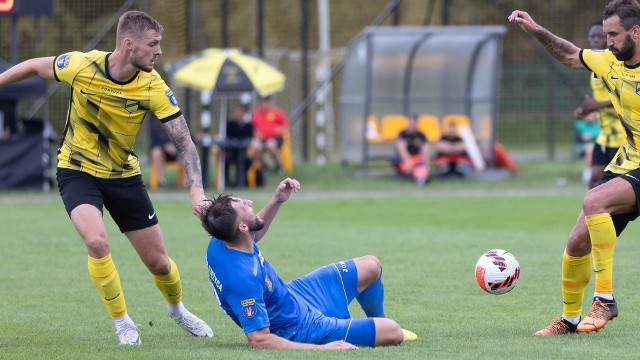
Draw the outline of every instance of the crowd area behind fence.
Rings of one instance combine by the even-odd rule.
[[[94,48],[109,51],[115,47],[115,21],[121,11],[131,9],[148,11],[164,25],[162,62],[173,61],[195,51],[211,47],[233,47],[263,58],[283,71],[287,77],[287,88],[273,98],[279,107],[290,113],[303,99],[303,95],[318,84],[315,69],[322,58],[329,58],[332,65],[338,64],[346,54],[353,39],[389,6],[396,6],[380,26],[506,25],[508,30],[503,42],[499,105],[496,139],[513,152],[531,153],[546,159],[561,158],[571,153],[573,136],[573,110],[590,91],[588,83],[589,73],[564,68],[552,60],[540,46],[516,26],[507,22],[507,16],[515,8],[528,11],[539,24],[582,47],[588,46],[586,35],[588,26],[599,18],[607,1],[581,1],[433,0],[328,0],[329,10],[330,54],[319,52],[319,0],[190,0],[182,1],[160,0],[115,0],[105,1],[55,0],[53,17],[23,17],[16,19],[0,15],[0,58],[11,60],[11,30],[17,28],[18,62],[32,57],[56,55],[73,50],[87,50]],[[59,136],[63,130],[69,98],[69,88],[65,85],[57,87],[53,81],[50,85],[52,92],[45,109],[30,101],[20,103],[20,114],[48,118]],[[303,153],[313,159],[313,140],[316,129],[313,104],[291,130],[294,161],[304,160]],[[327,132],[329,161],[338,159],[339,134],[337,100],[340,77],[339,72],[331,86],[332,107],[323,131]],[[199,128],[199,95],[172,85],[195,133]],[[146,152],[146,139],[143,135],[138,142],[139,152]],[[305,52],[309,72],[303,74]],[[303,51],[305,33],[308,52]]]

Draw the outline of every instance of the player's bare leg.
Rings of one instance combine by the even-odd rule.
[[[617,235],[611,215],[630,213],[636,211],[636,196],[632,185],[621,177],[617,177],[589,191],[585,197],[584,208],[586,223],[589,229],[593,251],[593,259],[594,271],[596,275],[594,300],[588,313],[578,326],[578,331],[585,332],[597,331],[605,327],[606,323],[618,316],[618,307],[613,295],[613,254],[615,247]]]
[[[78,206],[71,212],[70,217],[74,225],[84,242],[88,253],[88,270],[93,283],[98,291],[105,306],[113,319],[120,344],[136,345],[141,343],[138,330],[135,324],[128,314],[118,272],[111,257],[107,234],[101,211],[93,205],[83,204]]]
[[[213,330],[203,321],[188,311],[184,306],[182,302],[182,286],[177,266],[167,255],[162,235],[158,224],[150,227],[125,233],[142,260],[152,274],[154,282],[165,298],[170,316],[178,323],[184,331],[193,336],[206,337],[213,337]]]

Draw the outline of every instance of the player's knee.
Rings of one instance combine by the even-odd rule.
[[[401,328],[394,320],[386,318],[376,318],[375,324],[376,328],[376,335],[375,346],[379,346],[398,345],[402,343],[404,339],[404,335]]]
[[[378,279],[381,275],[382,270],[381,265],[379,259],[375,256],[371,255],[367,255],[362,257],[355,259],[359,273],[361,273],[363,279],[366,279],[367,282],[372,283]]]
[[[363,263],[365,263],[367,268],[371,270],[376,272],[380,272],[381,270],[381,265],[379,260],[376,256],[372,255],[366,255],[360,258]]]
[[[600,213],[607,212],[608,203],[608,199],[606,195],[601,191],[602,187],[598,187],[589,190],[584,196],[583,205],[584,215],[591,215]]]
[[[168,256],[158,256],[146,261],[146,264],[145,264],[150,272],[155,275],[166,275],[170,273],[171,269],[171,265]]]
[[[590,238],[588,232],[584,232],[578,231],[574,229],[571,233],[568,240],[566,250],[568,255],[573,256],[583,256],[591,252],[591,245]]]
[[[84,239],[85,244],[88,252],[91,257],[98,259],[108,255],[110,251],[110,247],[107,238],[106,233],[104,234],[96,234],[88,237]]]

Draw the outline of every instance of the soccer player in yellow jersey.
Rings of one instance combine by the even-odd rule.
[[[574,111],[576,118],[583,117],[592,112],[597,111],[597,117],[600,128],[600,132],[596,140],[596,145],[593,151],[589,177],[587,178],[589,189],[598,185],[604,173],[604,169],[614,157],[622,143],[624,130],[616,112],[614,108],[605,84],[603,80],[592,73],[590,77],[590,85],[593,93],[592,97],[585,97],[583,104]],[[606,36],[603,31],[602,19],[591,24],[588,31],[588,39],[591,49],[599,50],[603,50],[607,48],[606,41]]]
[[[89,274],[115,324],[116,333],[121,344],[141,344],[139,333],[134,321],[129,317],[117,269],[112,258],[102,211],[104,206],[135,249],[151,273],[153,280],[165,299],[170,316],[188,333],[195,336],[209,337],[213,335],[211,328],[203,321],[186,310],[182,302],[182,286],[177,266],[167,255],[157,216],[142,180],[137,156],[133,152],[133,144],[146,112],[151,111],[160,120],[178,150],[188,177],[192,211],[197,215],[205,197],[203,189],[200,162],[185,119],[172,92],[154,69],[154,62],[162,52],[160,46],[163,29],[160,23],[144,12],[130,10],[120,17],[117,29],[115,50],[109,53],[95,50],[86,53],[72,52],[53,57],[34,58],[20,63],[0,74],[0,87],[33,76],[67,82],[72,88],[69,109],[60,147],[58,151],[57,182],[63,202],[72,222],[87,247]]]
[[[570,42],[555,35],[539,25],[525,11],[514,10],[507,20],[515,23],[532,36],[553,56],[564,65],[574,68],[584,68],[591,71],[604,82],[615,110],[621,120],[625,135],[622,145],[606,169],[600,185],[591,189],[585,194],[582,210],[568,239],[562,262],[562,288],[563,308],[562,317],[554,319],[549,326],[536,332],[535,335],[547,335],[597,331],[603,328],[607,322],[618,316],[618,308],[613,295],[612,277],[613,255],[617,237],[629,222],[637,218],[639,214],[638,198],[640,192],[640,95],[640,6],[635,0],[612,0],[603,11],[603,30],[606,35],[607,50],[596,50],[580,49]],[[591,278],[591,255],[595,274],[595,295],[589,312],[581,319],[582,305],[585,289]]]

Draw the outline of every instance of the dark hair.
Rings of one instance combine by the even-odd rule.
[[[224,241],[233,241],[236,239],[237,231],[236,222],[237,224],[237,213],[233,207],[232,204],[234,197],[228,194],[221,194],[216,198],[209,200],[208,204],[201,206],[201,213],[200,218],[202,226],[211,236]]]
[[[162,35],[163,29],[162,25],[155,19],[145,12],[132,10],[124,13],[119,19],[117,30],[117,41],[120,42],[125,35],[137,35],[149,30],[153,30]]]
[[[640,4],[635,0],[612,0],[605,8],[603,12],[602,19],[604,20],[617,15],[623,28],[628,31],[635,25],[640,25]]]

